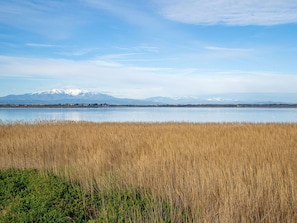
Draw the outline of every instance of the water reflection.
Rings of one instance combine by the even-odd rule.
[[[126,107],[128,108],[0,108],[0,120],[3,122],[14,122],[18,121],[33,122],[38,121],[61,120],[81,121],[104,122],[297,122],[297,109],[293,108],[184,108],[132,108]]]

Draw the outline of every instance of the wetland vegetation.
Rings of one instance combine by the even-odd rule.
[[[202,124],[186,123],[102,123],[80,122],[38,122],[36,123],[12,123],[0,124],[0,162],[1,174],[0,221],[29,222],[37,221],[102,222],[297,222],[297,124],[281,123],[254,124],[250,123],[206,123]]]

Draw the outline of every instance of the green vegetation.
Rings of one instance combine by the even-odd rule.
[[[19,171],[15,170],[0,171],[0,204],[1,210],[0,221],[3,222],[81,222],[86,221],[91,218],[91,213],[88,213],[87,207],[94,207],[94,203],[92,203],[90,198],[77,186],[71,185],[63,179],[53,175],[30,170]]]
[[[151,194],[142,189],[118,189],[98,191],[91,195],[82,190],[79,186],[53,174],[34,170],[20,170],[11,169],[4,171],[0,171],[0,222],[102,222],[171,222],[172,216],[178,213],[185,223],[190,221],[187,213],[178,208],[175,208],[167,202],[154,200]],[[156,219],[161,217],[162,215],[162,219]]]
[[[23,172],[2,172],[1,184],[0,222],[15,222],[46,221],[93,222],[202,222],[235,222],[297,222],[297,123],[266,123],[260,124],[242,123],[121,123],[59,122],[41,122],[32,124],[22,123],[0,124],[0,171],[10,169],[27,170]],[[3,176],[11,174],[7,179]],[[54,177],[51,173],[62,178]]]

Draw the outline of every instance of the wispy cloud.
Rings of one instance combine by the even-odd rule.
[[[103,60],[114,60],[125,59],[125,58],[137,55],[140,55],[140,53],[123,53],[119,54],[108,54],[101,56],[97,57]]]
[[[211,51],[222,52],[222,51],[227,52],[250,52],[254,51],[254,49],[242,48],[231,48],[221,47],[211,46],[208,46],[204,47],[204,48]]]
[[[205,46],[204,48],[206,51],[207,52],[203,55],[206,57],[215,59],[216,58],[232,58],[245,57],[250,56],[254,51],[255,53],[255,49],[247,48],[229,48],[225,47],[209,46]]]
[[[9,76],[22,79],[47,79],[55,80],[60,84],[62,80],[69,85],[74,85],[78,87],[96,89],[101,92],[107,92],[125,97],[142,98],[159,95],[168,96],[176,96],[195,95],[211,93],[250,92],[296,92],[297,78],[297,74],[283,74],[257,71],[259,72],[225,70],[221,72],[203,71],[189,68],[181,69],[176,68],[144,67],[125,65],[118,62],[107,61],[102,59],[95,59],[80,61],[76,61],[61,59],[53,59],[31,58],[14,57],[0,56],[0,69],[4,75],[0,76],[6,78]]]
[[[99,51],[101,49],[98,47],[82,48],[73,47],[69,46],[65,46],[63,50],[64,51],[57,52],[57,54],[67,56],[73,57],[72,56],[76,57],[83,56],[90,54],[93,54]]]
[[[143,50],[141,51],[146,51],[152,53],[158,53],[159,51],[159,47],[150,46],[146,45],[143,45],[138,47],[135,49]]]
[[[126,52],[137,53],[158,53],[160,52],[160,48],[159,47],[146,44],[142,44],[138,45],[130,47],[118,47],[120,46],[114,47],[115,49],[122,50]]]
[[[103,60],[124,62],[149,61],[154,61],[165,60],[165,58],[156,57],[152,58],[152,55],[156,55],[160,51],[159,47],[149,45],[145,44],[141,44],[139,45],[128,47],[122,47],[118,46],[114,47],[114,52],[119,52],[117,53],[105,54],[97,56],[97,58]]]
[[[271,0],[267,1],[251,0],[243,0],[239,1],[227,0],[182,0],[184,1],[176,0],[152,0],[157,6],[160,14],[169,19],[185,23],[204,25],[224,24],[229,25],[271,25],[291,23],[297,23],[297,1],[287,0]]]
[[[158,20],[153,16],[151,14],[150,8],[148,2],[146,1],[140,0],[136,3],[132,1],[127,1],[107,0],[83,0],[85,3],[92,7],[103,10],[107,11],[112,14],[119,17],[132,24],[140,26],[144,28],[157,27],[160,25]]]
[[[57,47],[55,45],[47,44],[33,43],[27,43],[26,46],[33,47],[47,47],[45,48],[50,47]]]

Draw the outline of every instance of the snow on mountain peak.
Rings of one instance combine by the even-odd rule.
[[[76,96],[83,93],[86,93],[86,91],[83,91],[79,89],[69,89],[65,90],[65,93],[73,96]]]
[[[78,89],[53,89],[49,90],[36,93],[38,94],[64,94],[73,96],[77,96],[88,92],[86,91],[85,91]]]

